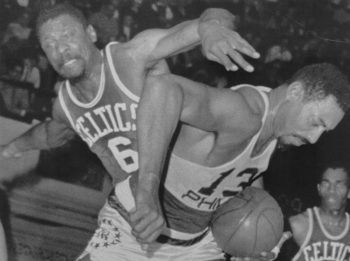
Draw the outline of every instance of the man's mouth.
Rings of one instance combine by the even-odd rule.
[[[77,59],[71,59],[63,63],[63,67],[67,66],[71,66],[76,60]]]

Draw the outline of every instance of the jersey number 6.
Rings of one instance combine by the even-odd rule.
[[[123,149],[123,146],[126,146],[131,144],[131,140],[125,137],[119,136],[108,141],[108,146],[112,153],[114,157],[117,161],[120,166],[125,172],[130,173],[135,171],[138,170],[138,153],[135,151],[131,149]]]

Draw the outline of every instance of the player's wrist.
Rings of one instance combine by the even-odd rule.
[[[220,21],[215,19],[213,19],[211,20],[199,23],[198,28],[198,33],[201,40],[203,40],[204,39],[214,31],[221,27],[223,27],[220,23]]]
[[[210,8],[205,11],[202,14],[199,19],[199,32],[204,25],[204,27],[211,24],[218,25],[224,27],[228,29],[235,30],[236,26],[236,22],[237,20],[235,16],[227,10],[219,8]]]

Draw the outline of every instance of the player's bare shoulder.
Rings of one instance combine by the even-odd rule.
[[[133,54],[133,49],[132,44],[128,43],[114,43],[109,45],[109,49],[112,61],[113,61],[114,68],[117,74],[124,85],[128,87],[131,91],[138,95],[140,94],[142,84],[140,83],[144,76],[144,70],[145,66],[142,62],[142,59],[138,59],[134,52]]]
[[[244,86],[245,85],[242,86],[236,90],[242,97],[245,101],[250,112],[260,118],[262,118],[264,114],[266,106],[262,97],[258,90],[254,88],[255,87],[250,85]]]
[[[131,44],[128,43],[130,42],[122,43],[117,42],[109,45],[110,53],[113,59],[115,65],[121,64],[120,65],[132,63],[135,59],[133,59],[133,49]]]
[[[296,242],[300,245],[303,243],[307,235],[309,228],[309,216],[307,211],[304,212],[294,216],[289,217],[289,220],[290,226],[292,230],[293,236]]]
[[[247,135],[251,135],[256,133],[260,129],[262,125],[262,120],[264,113],[265,109],[265,105],[263,100],[261,96],[258,91],[250,87],[241,86],[238,88],[232,87],[231,89],[227,89],[226,93],[224,93],[225,99],[230,99],[226,101],[231,104],[230,109],[232,112],[232,127],[237,128],[237,127]]]

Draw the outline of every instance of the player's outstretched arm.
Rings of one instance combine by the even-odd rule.
[[[66,124],[59,120],[58,113],[58,104],[56,101],[53,111],[53,119],[40,123],[34,126],[24,133],[18,137],[14,139],[7,144],[2,146],[1,151],[2,156],[6,158],[14,158],[19,157],[23,154],[21,153],[32,150],[43,150],[62,146],[66,142],[74,137],[74,132]]]
[[[2,156],[6,158],[14,158],[19,157],[23,154],[21,153],[32,150],[43,150],[57,147],[61,146],[74,136],[71,130],[67,129],[66,125],[59,123],[54,120],[49,120],[34,126],[20,136],[14,139],[6,145],[2,146]]]
[[[183,22],[169,29],[154,29],[143,31],[137,35],[129,42],[126,45],[134,57],[139,61],[144,61],[147,68],[149,68],[162,59],[190,49],[202,43],[203,54],[210,60],[223,64],[227,70],[237,70],[239,65],[245,70],[250,72],[254,69],[244,58],[242,54],[255,58],[259,58],[259,55],[254,48],[235,31],[235,17],[229,12],[223,9],[211,8],[203,12],[199,19]]]

